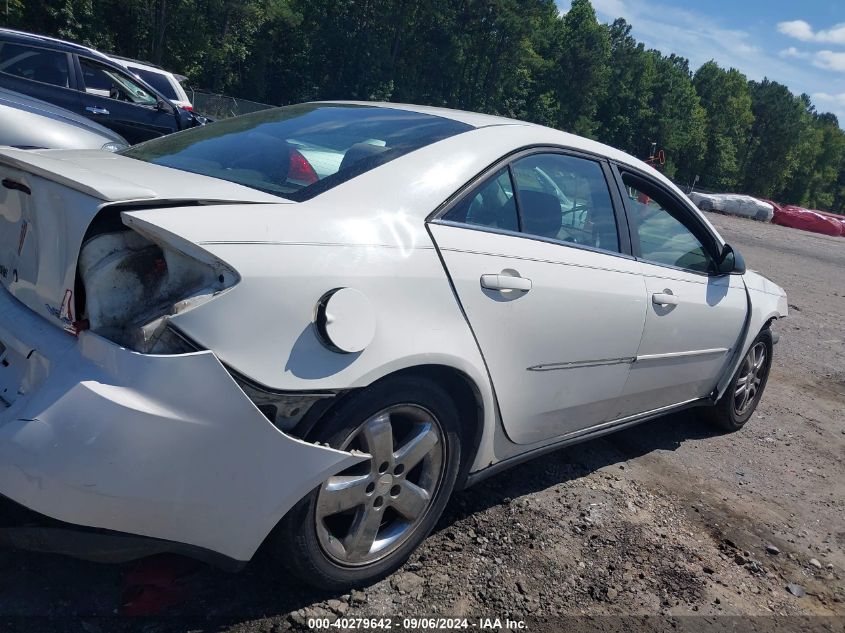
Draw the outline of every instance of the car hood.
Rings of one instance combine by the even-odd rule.
[[[112,130],[71,111],[26,95],[5,89],[0,89],[0,104],[13,108],[43,116],[61,123],[85,129],[96,133],[108,139],[128,146],[129,144],[124,138]]]

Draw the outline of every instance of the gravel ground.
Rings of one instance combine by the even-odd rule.
[[[396,629],[404,616],[508,617],[527,621],[529,631],[560,630],[562,617],[585,616],[607,630],[615,620],[600,616],[840,616],[811,620],[831,630],[845,631],[845,292],[845,240],[714,214],[711,219],[752,267],[787,288],[791,316],[776,326],[782,341],[776,346],[772,375],[760,407],[744,431],[729,435],[715,433],[691,412],[670,416],[534,460],[455,495],[437,529],[400,572],[372,587],[342,595],[324,595],[292,585],[264,554],[239,574],[227,574],[191,562],[181,566],[175,585],[133,596],[126,591],[127,579],[140,571],[138,565],[100,565],[33,553],[0,551],[0,628],[67,630],[95,633],[141,626],[145,630],[285,631],[305,629],[309,617],[393,616]],[[168,604],[159,620],[105,620],[101,617]],[[728,618],[698,618],[692,621],[732,621]],[[172,570],[173,559],[162,562]]]

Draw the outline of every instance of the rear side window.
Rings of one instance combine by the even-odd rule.
[[[176,93],[176,91],[169,79],[166,75],[140,68],[130,67],[129,71],[135,74],[170,100],[179,100],[180,98]]]
[[[222,179],[297,201],[309,199],[354,177],[415,150],[471,129],[469,125],[437,116],[383,107],[312,103],[271,109],[228,119],[149,141],[122,152],[126,156],[160,165]]]
[[[18,77],[62,87],[69,87],[69,68],[68,57],[66,53],[12,43],[3,43],[0,49],[0,71]]]
[[[595,161],[562,154],[546,153],[529,155],[512,163],[513,174],[518,193],[523,232],[529,234],[609,251],[619,252],[620,248],[615,215],[607,183],[601,166]]]

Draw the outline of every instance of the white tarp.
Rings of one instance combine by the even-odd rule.
[[[702,211],[715,211],[754,219],[766,222],[771,222],[775,210],[771,204],[746,195],[736,194],[706,194],[692,191],[688,196]]]

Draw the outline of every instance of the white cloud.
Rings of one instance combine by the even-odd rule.
[[[595,10],[600,13],[617,17],[625,15],[627,11],[623,0],[593,0],[592,4]]]
[[[840,23],[835,25],[829,29],[825,30],[814,31],[811,25],[807,22],[803,20],[792,20],[778,23],[777,27],[779,32],[793,38],[807,42],[814,42],[838,44],[845,45],[845,23]]]
[[[812,41],[815,35],[810,24],[802,20],[794,20],[792,21],[786,21],[778,23],[777,27],[779,32],[793,38],[803,41]]]
[[[750,56],[760,54],[760,48],[745,30],[726,28],[711,18],[698,12],[647,0],[593,0],[593,5],[600,16],[608,21],[623,16],[634,28],[636,37],[665,54],[676,53],[689,59],[693,70],[710,59],[716,59],[723,65],[740,68],[748,72],[743,66]]]
[[[779,52],[779,56],[785,58],[808,59],[813,55],[808,52],[800,50],[795,47],[789,47],[784,49]]]
[[[821,102],[831,102],[845,107],[845,93],[835,94],[831,94],[824,92],[816,92],[810,96],[815,100]]]
[[[813,59],[813,64],[818,67],[823,69],[836,71],[845,73],[845,52],[835,52],[828,50],[824,50],[816,52]]]

